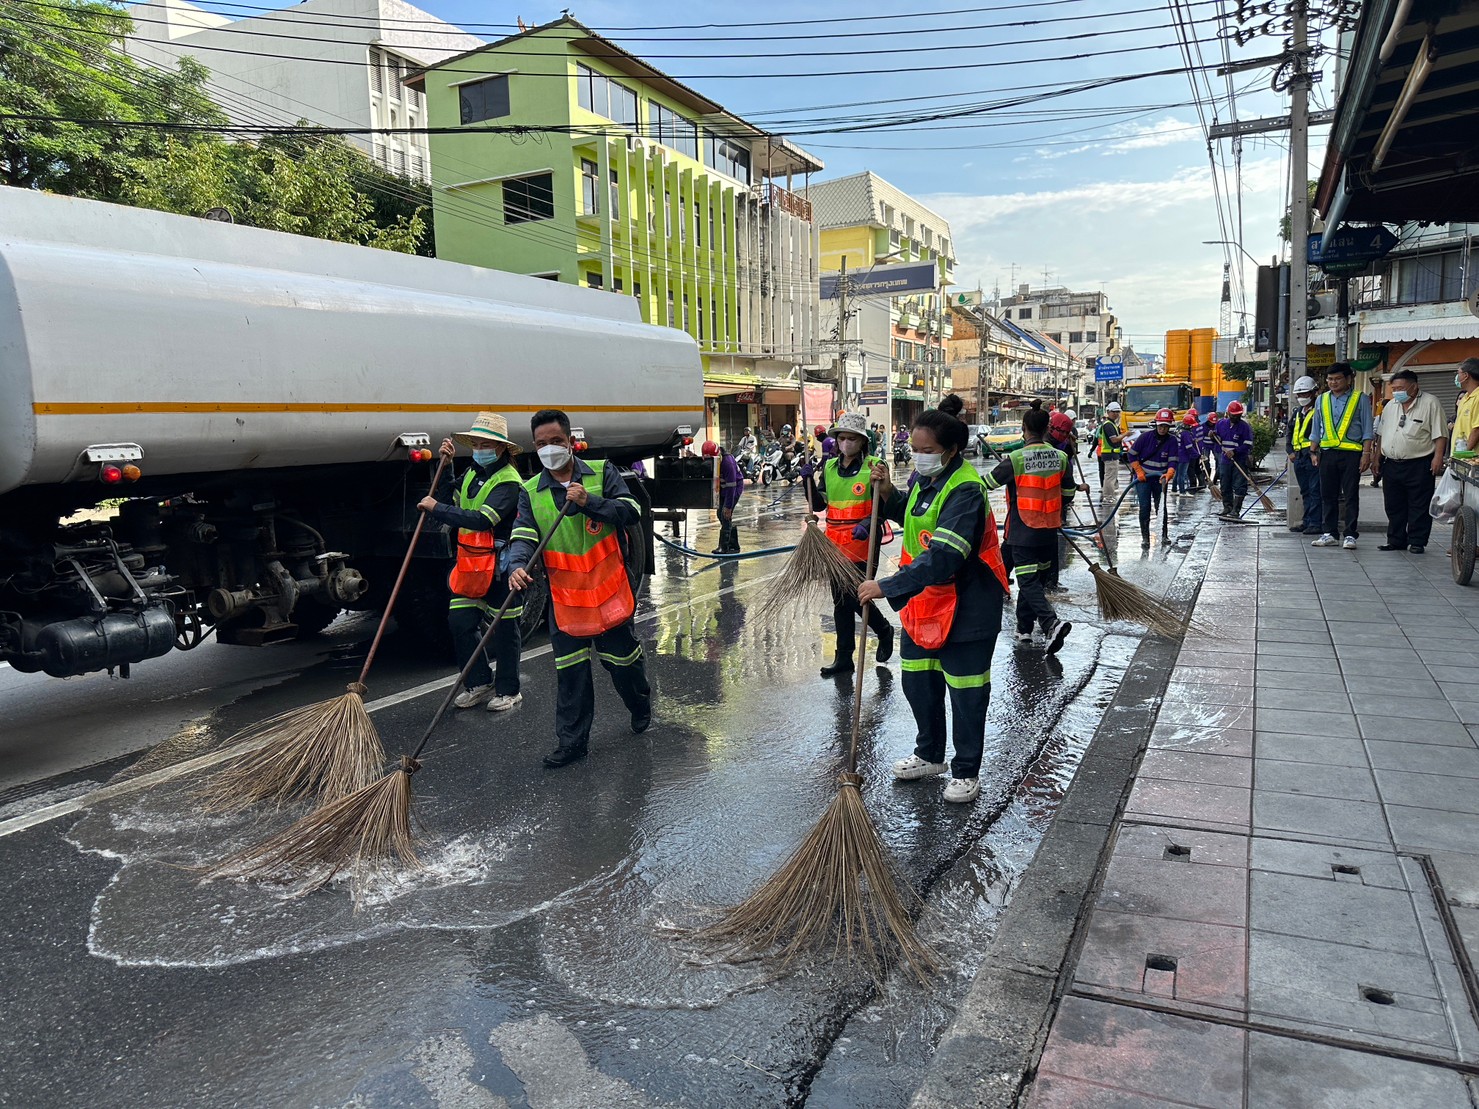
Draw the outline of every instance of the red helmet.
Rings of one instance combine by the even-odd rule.
[[[1214,410],[1207,413],[1205,422],[1210,423],[1215,423],[1218,418],[1218,413]]]
[[[1231,401],[1227,407],[1226,412],[1228,417],[1245,415],[1245,407],[1240,401]]]
[[[1192,427],[1197,425],[1197,419],[1194,413],[1189,411],[1183,417],[1183,426]]]
[[[1059,432],[1072,432],[1074,426],[1073,421],[1066,413],[1059,411],[1054,411],[1050,417],[1049,426],[1051,430]]]
[[[823,425],[819,424],[814,426],[814,434],[816,438],[820,439],[826,436],[827,428]]]
[[[719,447],[717,443],[709,439],[702,444],[701,452],[703,457],[713,457],[719,455]]]
[[[1171,409],[1167,408],[1161,408],[1156,414],[1154,422],[1157,424],[1170,424],[1174,423],[1175,417]]]

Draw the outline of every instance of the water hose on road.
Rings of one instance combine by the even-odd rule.
[[[668,539],[654,531],[654,537],[664,545],[686,556],[709,559],[721,562],[755,558],[791,552],[796,549],[796,544],[744,552],[725,554],[704,553]]]

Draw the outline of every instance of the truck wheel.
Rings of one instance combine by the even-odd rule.
[[[1468,585],[1473,575],[1476,558],[1476,539],[1479,535],[1479,513],[1467,506],[1461,506],[1453,522],[1450,552],[1452,575],[1457,584]]]
[[[341,609],[321,601],[314,597],[305,597],[300,599],[294,607],[291,616],[292,621],[297,627],[297,638],[302,639],[314,637],[323,632],[340,614]]]
[[[451,637],[447,616],[450,596],[446,583],[446,568],[439,560],[415,560],[409,569],[394,611],[396,626],[430,655],[449,658],[452,654]]]

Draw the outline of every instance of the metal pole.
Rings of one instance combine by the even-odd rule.
[[[1308,282],[1307,244],[1309,223],[1308,174],[1308,99],[1311,86],[1307,37],[1307,0],[1294,0],[1292,8],[1292,74],[1290,82],[1291,106],[1291,277],[1288,352],[1289,356],[1288,377],[1292,392],[1292,382],[1307,372],[1307,316]]]
[[[978,338],[978,373],[977,396],[977,424],[989,424],[989,384],[987,380],[987,358],[986,325],[984,311],[978,310],[977,318]]]
[[[833,413],[839,408],[839,399],[845,396],[846,383],[848,314],[848,299],[847,256],[843,255],[841,261],[838,286],[839,306],[839,351],[837,381],[834,394]]]
[[[1342,276],[1338,282],[1338,297],[1337,326],[1335,340],[1335,360],[1341,362],[1348,362],[1349,352],[1349,278]]]

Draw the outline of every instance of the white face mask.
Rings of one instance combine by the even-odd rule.
[[[862,449],[862,443],[848,435],[837,440],[839,450],[842,455],[847,458],[852,458],[858,455]]]
[[[556,445],[549,445],[538,449],[538,455],[545,468],[552,471],[558,471],[567,467],[573,459],[573,453],[568,447]]]
[[[921,477],[928,478],[942,471],[944,467],[944,458],[942,454],[921,453],[917,452],[913,455],[913,465],[915,470]]]
[[[1310,407],[1313,403],[1313,395],[1298,395],[1297,398],[1298,405],[1302,408]]]

